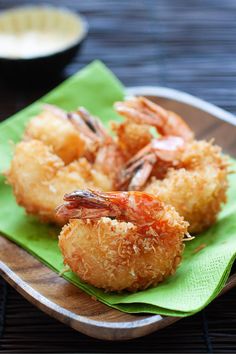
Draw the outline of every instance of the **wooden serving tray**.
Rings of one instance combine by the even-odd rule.
[[[18,246],[1,236],[0,237],[0,274],[20,293],[44,312],[77,330],[92,337],[107,340],[125,340],[140,337],[165,327],[180,319],[176,317],[165,317],[157,315],[130,315],[111,308],[95,300],[75,286],[66,281]],[[168,109],[176,112],[183,116],[196,133],[197,138],[215,138],[216,143],[222,146],[224,151],[232,156],[236,157],[236,118],[229,113],[219,108],[187,94],[174,90],[158,87],[138,87],[127,89],[127,95],[144,95]],[[221,294],[236,286],[236,274],[231,276]]]

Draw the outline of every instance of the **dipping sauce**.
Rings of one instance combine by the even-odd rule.
[[[1,12],[0,13],[0,57],[12,59],[25,59],[46,56],[63,50],[78,42],[83,37],[87,30],[86,25],[82,17],[67,10],[48,6],[23,6],[21,7]]]
[[[60,51],[74,42],[75,38],[65,33],[65,34],[56,31],[52,32],[27,31],[19,34],[5,33],[4,32],[0,33],[0,56],[10,58],[31,58],[40,56],[47,55],[54,52]]]

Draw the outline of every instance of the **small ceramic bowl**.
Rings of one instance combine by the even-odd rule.
[[[62,69],[73,57],[80,48],[87,35],[88,29],[88,25],[85,19],[80,15],[63,8],[59,8],[46,5],[41,5],[37,6],[23,6],[0,12],[0,73],[15,77],[20,75],[26,78],[39,76],[45,74],[50,75]]]

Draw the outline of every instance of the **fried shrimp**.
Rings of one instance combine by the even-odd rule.
[[[99,171],[103,172],[112,178],[117,175],[118,171],[124,163],[123,153],[112,137],[108,133],[105,129],[99,118],[92,116],[85,108],[81,107],[74,112],[67,113],[56,107],[49,105],[45,105],[42,113],[32,119],[27,125],[24,136],[24,140],[36,139],[41,141],[52,148],[53,152],[57,155],[67,164],[81,157],[85,157],[89,162],[93,163],[95,169]]]
[[[53,152],[57,155],[67,164],[78,158],[84,154],[85,145],[80,133],[76,130],[67,117],[67,113],[53,106],[45,105],[42,113],[30,120],[26,128],[24,136],[24,140],[29,140],[34,139],[39,140],[43,142],[52,148]]]
[[[64,218],[70,218],[70,223],[64,226],[59,237],[59,245],[64,257],[64,263],[69,266],[81,279],[97,287],[110,291],[119,291],[123,290],[134,291],[156,285],[174,273],[181,260],[183,249],[183,239],[187,231],[188,223],[176,212],[174,208],[163,203],[158,197],[142,192],[111,192],[105,193],[88,190],[79,190],[64,196],[65,203],[58,208],[58,214]]]
[[[228,167],[227,158],[221,154],[221,149],[210,142],[194,140],[194,134],[182,118],[173,112],[167,111],[161,107],[143,97],[139,97],[123,102],[118,102],[116,105],[117,112],[138,124],[148,124],[156,128],[161,137],[158,139],[152,139],[149,143],[127,162],[125,167],[119,175],[116,189],[143,190],[158,196],[163,201],[175,207],[179,213],[190,224],[189,231],[193,233],[198,233],[206,229],[215,222],[222,205],[226,200]]]
[[[37,140],[30,140],[28,141],[23,141],[16,145],[15,152],[9,170],[6,174],[8,183],[12,185],[15,196],[18,204],[24,207],[27,213],[37,215],[44,221],[54,222],[59,224],[63,224],[67,221],[55,213],[55,209],[63,200],[64,193],[79,188],[98,188],[106,191],[111,189],[112,185],[107,176],[95,170],[91,164],[84,158],[74,161],[66,165],[60,157],[53,153],[52,148]]]
[[[206,229],[214,223],[223,203],[226,203],[226,193],[228,185],[227,179],[228,171],[228,164],[227,157],[222,155],[220,147],[214,145],[210,142],[202,141],[194,141],[184,142],[183,138],[175,137],[170,137],[154,140],[127,163],[126,168],[121,174],[120,179],[120,187],[126,184],[126,188],[130,190],[143,190],[159,197],[162,201],[175,207],[179,214],[183,216],[185,220],[189,222],[189,231],[194,234],[199,233]]]
[[[154,137],[151,131],[151,127],[155,128],[158,134],[162,136],[167,136],[172,135],[181,137],[184,141],[189,141],[193,139],[194,135],[192,131],[180,116],[173,112],[168,111],[149,100],[144,97],[135,97],[123,102],[116,102],[115,107],[116,111],[125,118],[125,121],[121,123],[112,122],[112,130],[116,133],[119,146],[125,154],[127,161],[139,151],[151,142]]]
[[[159,196],[161,200],[175,207],[178,212],[190,223],[189,232],[196,234],[205,230],[216,222],[217,215],[220,211],[222,206],[226,201],[226,193],[228,186],[228,162],[226,157],[222,155],[220,147],[214,145],[205,141],[194,141],[186,146],[180,158],[178,168],[173,168],[169,169],[166,176],[163,180],[158,180],[154,176],[146,186],[144,190]]]
[[[94,188],[105,191],[113,190],[115,178],[124,164],[123,156],[118,146],[106,131],[99,119],[90,115],[83,107],[74,112],[67,113],[53,106],[46,105],[44,112],[31,120],[26,129],[23,142],[17,144],[12,162],[9,170],[6,174],[8,183],[12,185],[17,202],[26,209],[28,213],[37,215],[43,220],[63,224],[66,220],[61,220],[55,213],[56,206],[62,202],[65,193],[78,188]]]
[[[178,115],[172,111],[168,111],[151,101],[144,97],[135,97],[123,102],[116,102],[115,107],[116,111],[127,119],[137,124],[145,125],[154,126],[160,135],[167,136],[177,136],[182,137],[185,141],[189,141],[193,139],[194,135],[192,131],[183,119]]]
[[[45,110],[39,115],[35,117],[29,122],[24,135],[24,140],[36,139],[41,141],[52,148],[53,152],[57,155],[67,164],[81,157],[85,157],[89,162],[93,164],[93,168],[98,171],[105,174],[113,181],[124,164],[124,155],[119,146],[108,133],[99,118],[92,116],[85,108],[81,107],[77,110],[73,112],[67,113],[62,110],[50,105],[45,105]]]

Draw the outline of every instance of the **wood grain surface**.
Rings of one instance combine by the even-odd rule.
[[[90,25],[90,33],[81,55],[76,58],[60,77],[49,77],[47,82],[36,82],[30,86],[24,85],[24,82],[4,82],[0,74],[0,119],[4,119],[46,93],[65,78],[95,58],[102,59],[127,86],[138,85],[159,85],[180,89],[212,102],[236,114],[236,63],[235,59],[236,49],[236,5],[234,0],[177,0],[139,0],[135,1],[115,0],[91,0],[87,1],[67,0],[49,0],[51,4],[67,6],[86,15]],[[146,337],[123,343],[98,341],[76,332],[47,316],[30,304],[3,281],[0,281],[0,350],[5,353],[58,352],[123,352],[198,353],[213,352],[236,353],[236,318],[235,303],[236,289],[216,300],[202,312],[190,318],[186,318],[167,328]],[[0,0],[0,9],[24,3],[20,0]],[[30,3],[38,3],[41,1],[34,0]]]
[[[165,327],[175,322],[179,318],[167,317],[163,317],[156,315],[131,315],[112,309],[89,296],[73,285],[66,281],[13,243],[0,236],[0,271],[5,279],[18,291],[27,299],[42,310],[64,323],[81,332],[88,335],[99,339],[112,340],[125,340],[140,337]],[[182,94],[177,92],[172,92],[173,99],[167,97],[146,96],[151,100],[158,103],[163,107],[173,111],[184,117],[186,122],[193,128],[195,133],[198,138],[208,138],[209,128],[214,125],[214,135],[217,143],[221,145],[224,151],[236,157],[236,148],[232,142],[236,134],[236,127],[219,119],[225,114],[216,107],[209,107],[207,112],[204,108],[205,103],[200,101],[196,103],[193,98],[186,96],[186,102],[178,101]],[[236,285],[236,275],[233,275],[223,292],[227,292],[231,288]],[[139,94],[144,95],[139,87]],[[135,88],[131,91],[135,94]]]
[[[162,319],[161,316],[139,315],[130,315],[111,308],[97,301],[76,287],[65,280],[14,244],[0,236],[0,274],[19,292],[28,300],[42,310],[69,326],[83,333],[99,339],[112,340],[121,340],[134,338],[142,336],[155,330],[160,329],[176,321],[176,318],[166,318]]]

